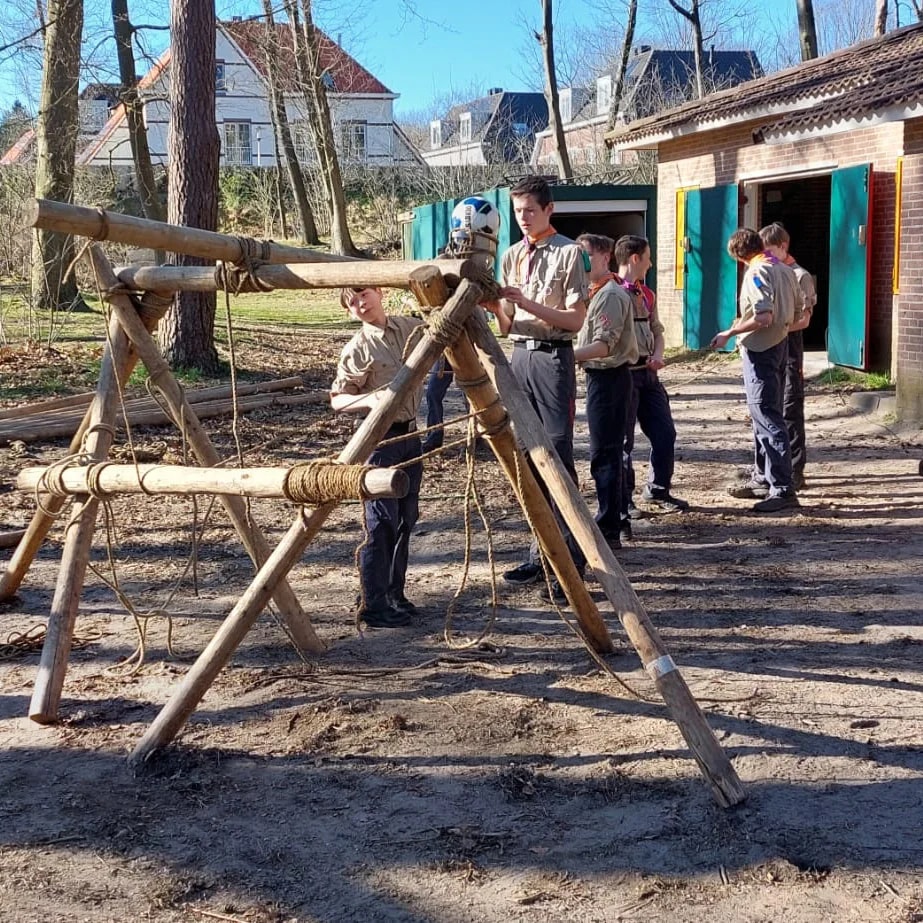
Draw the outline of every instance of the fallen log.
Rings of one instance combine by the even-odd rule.
[[[6,532],[0,532],[0,549],[15,548],[26,534],[27,529],[20,529]]]
[[[406,496],[409,486],[408,474],[398,469],[314,463],[285,467],[220,468],[154,464],[130,465],[104,464],[75,467],[37,466],[24,468],[16,478],[16,487],[22,490],[40,489],[45,493],[69,495],[135,493],[170,495],[216,494],[288,500],[304,505],[313,505],[331,500],[374,498],[400,498]],[[311,485],[320,482],[317,488]]]

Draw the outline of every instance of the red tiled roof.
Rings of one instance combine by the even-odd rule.
[[[19,162],[30,149],[35,138],[35,130],[30,128],[26,130],[0,159],[0,166],[12,166]]]
[[[315,27],[319,47],[320,69],[332,78],[331,92],[353,94],[393,95],[389,89],[324,33]],[[266,78],[266,65],[265,48],[273,35],[267,22],[248,20],[244,21],[223,21],[218,24],[233,40],[261,75]],[[279,73],[283,82],[285,91],[297,91],[295,65],[291,30],[287,24],[275,23],[275,40],[279,58]]]
[[[660,141],[710,130],[733,122],[762,121],[757,133],[763,136],[785,132],[803,131],[871,118],[888,112],[907,110],[923,106],[923,24],[916,24],[803,63],[793,67],[664,111],[615,129],[605,137],[617,147],[656,146]]]

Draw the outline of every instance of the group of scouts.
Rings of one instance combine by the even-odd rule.
[[[657,374],[664,365],[664,329],[657,316],[654,294],[643,282],[652,262],[648,240],[628,234],[617,241],[600,234],[582,234],[574,241],[556,232],[550,221],[554,208],[550,187],[542,177],[529,177],[510,189],[515,217],[524,237],[502,256],[500,299],[483,303],[513,345],[511,365],[566,469],[577,482],[573,445],[578,364],[585,372],[591,472],[597,493],[596,523],[614,550],[632,538],[632,519],[642,515],[633,502],[635,479],[631,460],[636,422],[651,444],[648,479],[641,496],[648,503],[670,513],[686,510],[689,503],[671,494],[676,434],[667,394]],[[811,278],[799,283],[798,267],[787,253],[788,236],[779,224],[758,232],[736,231],[728,245],[730,255],[746,264],[738,319],[711,342],[716,348],[739,336],[748,406],[753,424],[754,460],[742,481],[729,488],[734,496],[757,498],[756,511],[778,511],[797,504],[796,490],[803,477],[804,454],[801,332],[811,314],[806,291]],[[407,466],[412,488],[404,499],[366,501],[367,539],[359,551],[361,594],[358,617],[372,628],[409,624],[417,610],[404,594],[410,535],[417,520],[422,464]],[[382,391],[402,364],[403,344],[420,319],[386,314],[378,288],[343,289],[340,303],[363,328],[344,346],[330,394],[334,410],[368,413],[382,398]],[[405,436],[403,440],[378,448],[369,463],[386,467],[418,458],[422,449],[414,428],[419,393],[408,397],[386,437]],[[536,542],[525,561],[502,575],[510,585],[545,583]],[[579,573],[584,573],[586,560],[560,516],[559,523]],[[542,593],[558,602],[566,597],[554,580]],[[800,430],[790,438],[787,421]]]

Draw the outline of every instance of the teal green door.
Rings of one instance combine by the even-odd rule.
[[[869,269],[871,226],[872,169],[870,164],[835,170],[831,179],[829,305],[827,340],[828,359],[834,364],[862,369],[867,369]]]
[[[412,258],[416,260],[427,260],[435,258],[448,242],[451,214],[455,201],[449,200],[437,203],[415,206],[412,224]]]
[[[738,186],[734,184],[686,192],[685,200],[684,341],[688,349],[706,349],[714,334],[730,325],[736,316],[738,265],[728,256],[726,248],[728,239],[738,226]]]

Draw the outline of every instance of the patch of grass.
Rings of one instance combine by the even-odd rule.
[[[230,297],[232,324],[278,325],[299,329],[315,330],[342,329],[349,325],[346,313],[340,305],[338,290],[295,290],[266,293],[256,293]],[[223,333],[225,326],[225,300],[223,294],[219,294],[216,315],[216,332]]]
[[[893,385],[888,374],[877,372],[866,373],[840,367],[833,366],[823,371],[815,380],[815,383],[821,386],[832,387],[851,390],[866,390],[870,391],[885,390],[891,390]]]

